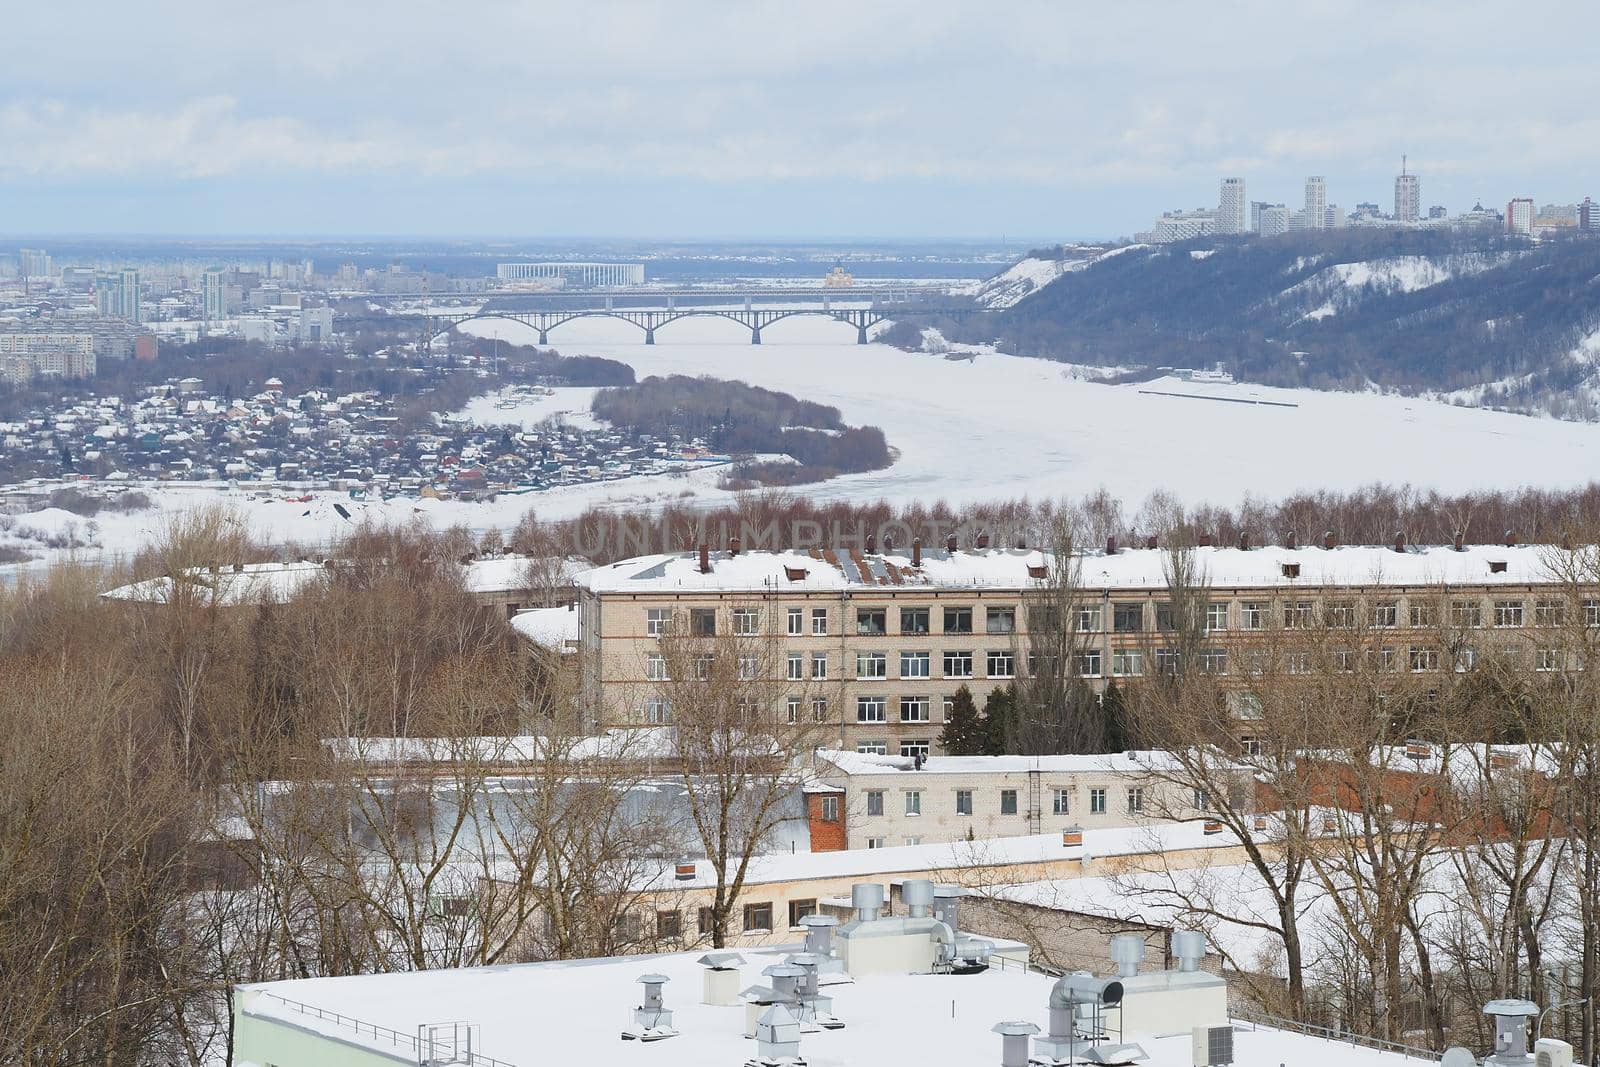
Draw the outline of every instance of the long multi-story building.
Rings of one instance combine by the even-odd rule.
[[[0,332],[0,377],[14,384],[25,382],[36,376],[81,379],[94,377],[97,367],[95,336],[87,331],[59,330],[17,330]]]
[[[643,263],[597,263],[554,262],[550,263],[501,263],[497,265],[497,278],[507,282],[559,279],[569,285],[588,287],[622,287],[643,285],[645,280],[645,268]]]
[[[773,692],[792,683],[791,714],[819,724],[820,743],[865,753],[914,756],[932,755],[956,692],[965,685],[980,706],[991,690],[1012,685],[1029,668],[1029,611],[1055,583],[1055,563],[1037,550],[946,548],[935,552],[695,552],[646,556],[595,569],[579,578],[578,640],[586,701],[599,726],[660,724],[672,715],[663,698],[661,640],[670,627],[686,624],[695,635],[768,636],[775,643]],[[1470,667],[1481,653],[1520,657],[1529,667],[1558,669],[1562,656],[1546,633],[1557,617],[1600,624],[1600,595],[1575,605],[1555,572],[1562,550],[1548,546],[1201,547],[1193,555],[1205,586],[1205,640],[1199,669],[1246,686],[1256,651],[1314,624],[1361,630],[1352,640],[1388,669],[1417,673]],[[1095,688],[1172,667],[1169,557],[1161,548],[1109,548],[1077,558],[1072,594],[1073,670]],[[1453,648],[1440,647],[1444,626],[1454,626]]]
[[[1514,234],[1532,234],[1534,229],[1535,207],[1533,198],[1515,198],[1508,202],[1505,217],[1506,232]]]

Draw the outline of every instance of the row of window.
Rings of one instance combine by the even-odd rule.
[[[886,810],[886,790],[865,790],[865,814],[869,817],[882,817]],[[921,817],[924,790],[920,789],[901,790],[905,817]],[[955,814],[962,816],[975,815],[975,791],[971,789],[955,789],[954,794]],[[1018,790],[1013,788],[998,789],[998,815],[1018,815]],[[1073,789],[1055,787],[1051,791],[1053,815],[1070,815]],[[1143,813],[1145,806],[1145,792],[1143,786],[1128,786],[1125,791],[1126,812],[1136,815]],[[1091,787],[1088,791],[1090,814],[1105,814],[1108,809],[1108,790],[1104,787]],[[840,816],[839,797],[824,797],[821,817],[826,821],[836,821]]]
[[[1359,619],[1376,628],[1395,628],[1404,617],[1414,629],[1439,626],[1441,615],[1437,602],[1409,602],[1403,615],[1399,599],[1358,605],[1354,600],[1329,601],[1320,607],[1315,600],[1284,601],[1254,600],[1239,602],[1236,627],[1246,630],[1268,629],[1279,610],[1284,628],[1304,628],[1321,623],[1334,628],[1353,628]],[[1530,618],[1535,626],[1563,626],[1568,618],[1567,600],[1534,599],[1531,614],[1525,599],[1509,598],[1486,602],[1475,599],[1453,599],[1448,606],[1449,622],[1456,627],[1482,628],[1486,617],[1495,628],[1525,627]],[[787,636],[828,635],[828,608],[786,608],[784,625]],[[1143,632],[1147,625],[1145,602],[1110,603],[1110,632],[1119,633]],[[888,635],[888,608],[863,607],[855,609],[855,635],[867,636]],[[933,608],[898,608],[898,633],[905,635],[932,634]],[[943,635],[973,634],[977,608],[940,608]],[[983,608],[983,633],[1015,634],[1018,609],[1008,606]],[[1074,628],[1080,632],[1105,632],[1106,605],[1096,603],[1074,607]],[[752,637],[763,632],[760,608],[736,608],[730,613],[733,634]],[[1205,631],[1230,630],[1232,602],[1214,601],[1203,605]],[[693,636],[714,636],[717,631],[717,609],[693,608],[688,611],[688,628]],[[646,634],[663,636],[671,622],[672,608],[646,608]],[[1155,630],[1177,630],[1176,610],[1171,603],[1154,604]],[[1580,603],[1585,626],[1600,626],[1600,599],[1587,599]],[[1053,608],[1041,607],[1047,623],[1056,616]]]

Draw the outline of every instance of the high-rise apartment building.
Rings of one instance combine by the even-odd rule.
[[[1286,205],[1282,204],[1269,205],[1263,204],[1259,214],[1258,232],[1263,236],[1272,236],[1287,233],[1290,227],[1290,212]]]
[[[1515,198],[1508,202],[1505,217],[1506,232],[1514,234],[1532,234],[1534,226],[1535,208],[1533,198]]]
[[[205,320],[213,322],[225,319],[228,312],[225,273],[219,268],[213,268],[205,271],[202,276],[203,315]]]
[[[1580,230],[1586,232],[1600,232],[1600,205],[1593,202],[1589,197],[1585,197],[1582,203],[1578,205],[1578,225]]]
[[[1325,178],[1321,176],[1311,176],[1306,179],[1304,198],[1304,229],[1321,229],[1326,227],[1326,185]]]
[[[1215,232],[1225,234],[1237,234],[1246,232],[1246,184],[1243,178],[1231,177],[1221,179],[1219,206],[1215,219]]]
[[[24,248],[19,250],[19,276],[26,278],[45,278],[53,276],[54,270],[52,257],[45,250]]]
[[[1406,161],[1403,156],[1402,173],[1395,178],[1394,199],[1394,220],[1401,223],[1415,223],[1421,218],[1420,198],[1420,176],[1407,172]]]
[[[96,306],[101,315],[138,323],[141,319],[140,288],[140,275],[136,269],[125,269],[113,274],[101,274],[96,276],[94,286]]]

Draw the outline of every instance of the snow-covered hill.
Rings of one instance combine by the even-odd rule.
[[[1295,322],[1320,320],[1335,314],[1370,296],[1417,292],[1456,278],[1483,272],[1508,262],[1515,253],[1469,253],[1445,256],[1408,255],[1334,264],[1290,286],[1278,295],[1276,303],[1296,305],[1315,301],[1314,308],[1295,317]]]
[[[980,304],[995,309],[1011,307],[1029,295],[1067,273],[1084,269],[1106,257],[1137,246],[1123,246],[1109,249],[1103,246],[1067,245],[1058,249],[1059,255],[1051,258],[1026,257],[998,275],[979,283],[972,283],[955,290],[956,294],[974,297]]]

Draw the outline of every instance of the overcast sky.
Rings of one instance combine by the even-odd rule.
[[[1562,203],[1600,194],[1600,26],[1592,3],[1353,2],[1193,3],[883,0],[690,3],[279,0],[266,4],[91,0],[77,4],[8,4],[0,22],[0,233],[108,233],[837,238],[1091,238],[1133,233],[1163,208],[1214,204],[1222,174],[1245,176],[1251,199],[1299,202],[1305,174],[1326,174],[1331,202],[1377,201],[1388,211],[1402,152],[1422,176],[1423,202],[1458,209],[1520,195]]]

